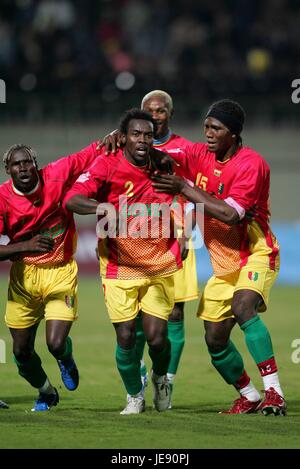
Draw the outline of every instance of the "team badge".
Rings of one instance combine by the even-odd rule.
[[[258,272],[249,271],[248,274],[248,276],[249,280],[253,281],[257,281],[258,280],[258,276],[259,276]]]
[[[217,169],[214,169],[214,174],[215,176],[220,177],[222,173],[222,171]]]
[[[74,306],[74,300],[75,302],[74,296],[68,295],[66,295],[65,298],[65,302],[68,308],[73,308]]]
[[[218,187],[218,193],[220,196],[223,192],[224,188],[224,183],[220,183]]]

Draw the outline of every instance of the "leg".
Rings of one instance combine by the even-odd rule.
[[[185,342],[184,317],[184,302],[176,302],[174,307],[169,317],[168,322],[168,335],[171,345],[171,357],[167,375],[171,394],[173,393],[173,386],[179,363],[184,346]],[[172,408],[172,403],[170,402],[169,410]]]
[[[32,327],[24,329],[17,329],[9,328],[13,339],[13,350],[14,356],[19,372],[20,376],[24,377],[32,386],[39,389],[39,396],[34,405],[32,411],[42,411],[49,410],[52,406],[56,406],[59,401],[59,397],[56,389],[50,383],[42,367],[40,357],[35,353],[34,346],[35,338],[39,322]]]
[[[233,405],[229,410],[221,413],[239,414],[242,413],[251,413],[256,411],[260,402],[260,398],[259,394],[253,385],[248,375],[245,370],[242,357],[236,348],[234,344],[230,339],[230,333],[235,324],[234,318],[230,318],[216,323],[205,321],[204,324],[206,333],[205,338],[213,365],[227,383],[233,385],[239,392],[241,397],[235,401]]]
[[[136,340],[136,321],[134,319],[128,321],[113,323],[116,333],[117,340],[116,357],[117,367],[127,391],[127,405],[120,415],[126,415],[140,413],[145,410],[145,403],[140,372],[140,361],[135,344]]]
[[[171,357],[170,364],[168,370],[168,374],[172,375],[173,379],[176,374],[183,349],[185,341],[184,336],[184,302],[175,303],[174,307],[169,317],[168,322],[168,336],[171,343]]]
[[[148,375],[146,366],[143,357],[146,340],[143,328],[142,317],[143,312],[139,310],[139,313],[136,318],[136,348],[137,352],[140,362],[140,372],[143,385],[144,389],[147,385],[148,379]]]
[[[46,340],[49,352],[56,358],[59,368],[60,368],[62,380],[68,390],[73,391],[78,387],[79,381],[79,375],[77,367],[72,354],[72,340],[68,335],[72,325],[72,321],[48,320],[46,322]]]
[[[271,338],[268,329],[258,315],[258,310],[264,303],[260,294],[251,290],[244,289],[236,291],[233,297],[232,310],[241,328],[245,335],[245,339],[248,350],[257,365],[263,380],[266,396],[264,401],[261,406],[262,409],[265,414],[272,413],[285,415],[286,411],[286,405],[283,397],[283,393],[279,381],[276,362],[274,356]]]
[[[113,323],[116,333],[117,341],[116,360],[118,369],[128,394],[132,396],[135,396],[141,392],[142,386],[140,375],[140,364],[135,345],[135,319],[117,323]]]
[[[143,324],[145,333],[149,347],[149,354],[152,361],[152,379],[154,394],[153,403],[157,411],[164,411],[168,409],[170,405],[170,388],[167,377],[167,372],[170,360],[171,345],[167,335],[167,321],[163,319],[144,313],[143,316]]]
[[[17,365],[20,376],[24,377],[33,387],[38,388],[42,387],[47,379],[47,376],[42,367],[40,357],[35,353],[34,346],[36,334],[39,323],[36,324],[26,329],[18,329],[10,328],[10,332],[13,339],[13,351],[15,362]]]

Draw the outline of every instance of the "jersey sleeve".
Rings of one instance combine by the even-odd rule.
[[[204,157],[206,149],[206,145],[202,143],[192,143],[185,145],[181,153],[175,156],[171,155],[179,165],[179,167],[176,167],[176,173],[181,176],[186,178],[194,183],[198,172],[201,171],[201,163]]]
[[[58,160],[51,163],[47,166],[47,170],[54,176],[62,177],[66,179],[66,181],[70,181],[71,176],[71,183],[75,182],[79,175],[88,168],[101,153],[101,151],[97,150],[97,146],[99,142],[94,142],[78,152],[62,158]]]
[[[108,158],[101,156],[99,156],[88,169],[79,176],[73,185],[66,194],[63,203],[65,208],[67,201],[76,195],[83,195],[87,197],[92,199],[96,199],[98,191],[100,190],[107,179],[108,171]]]
[[[244,209],[247,210],[254,206],[258,201],[262,189],[268,191],[269,187],[270,174],[268,166],[263,164],[263,161],[256,161],[258,160],[250,161],[249,160],[242,164],[238,169],[230,190],[228,196]]]

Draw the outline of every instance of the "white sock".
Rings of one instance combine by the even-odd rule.
[[[253,402],[258,402],[256,401],[260,400],[260,395],[259,393],[253,384],[251,380],[248,385],[240,389],[239,390],[240,394],[245,397],[250,401]]]
[[[55,392],[54,388],[51,384],[48,378],[47,378],[43,386],[39,388],[39,390],[41,393],[48,394],[54,394]]]
[[[280,385],[279,380],[278,373],[276,372],[273,373],[262,377],[264,386],[264,389],[267,390],[272,387],[274,388],[281,397],[284,397],[284,395]]]
[[[176,375],[171,373],[167,373],[167,378],[169,383],[172,384],[173,384],[174,380]]]

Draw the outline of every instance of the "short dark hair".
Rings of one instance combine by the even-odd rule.
[[[239,136],[242,131],[245,120],[246,115],[244,110],[242,106],[237,102],[230,99],[224,99],[216,102],[211,105],[207,113],[206,117],[214,117],[219,120],[231,130]]]
[[[138,108],[133,108],[126,111],[125,112],[121,118],[119,124],[119,129],[122,133],[126,135],[128,131],[129,122],[134,119],[143,120],[144,120],[148,121],[152,123],[154,128],[154,134],[156,129],[156,124],[150,113],[144,111]]]

